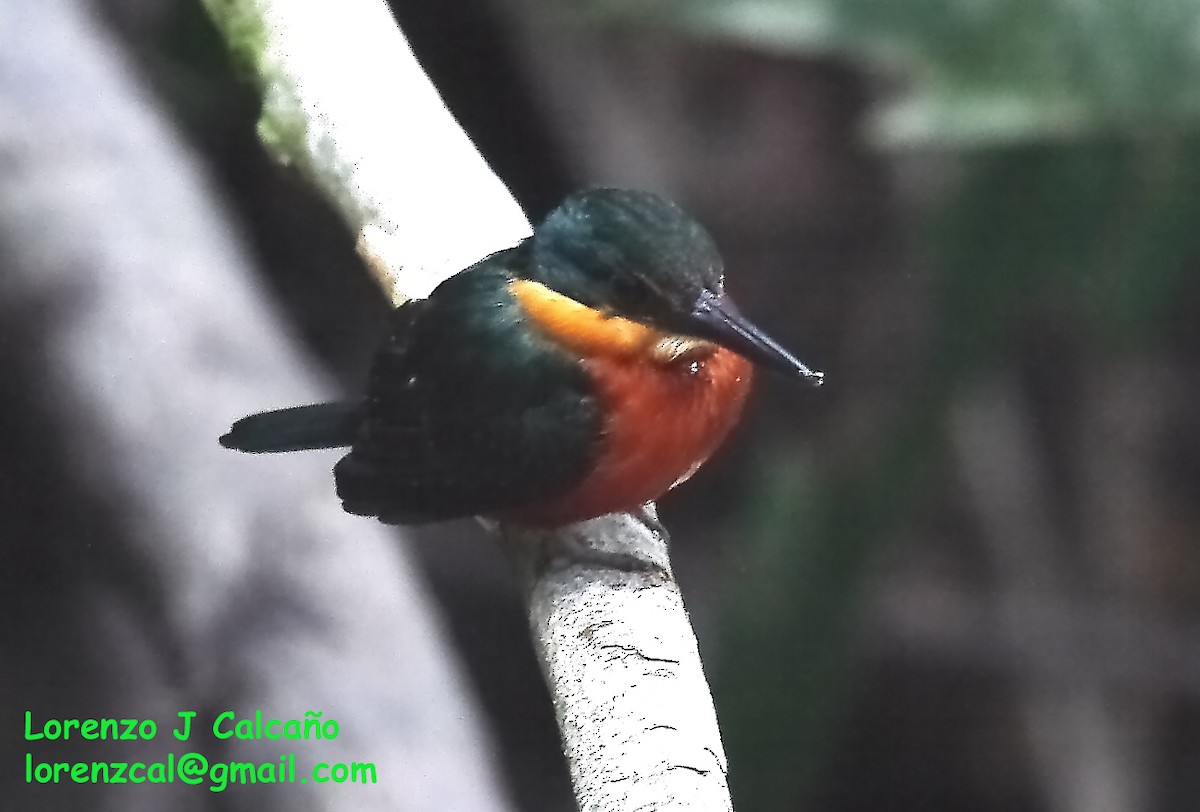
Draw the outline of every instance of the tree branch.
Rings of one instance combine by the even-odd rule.
[[[237,54],[255,70],[265,98],[261,133],[280,158],[300,165],[327,193],[359,236],[360,249],[394,301],[426,293],[439,281],[494,250],[512,245],[528,233],[527,222],[437,97],[380,0],[349,0],[341,3],[253,0],[204,0]],[[506,531],[506,545],[524,576],[533,633],[554,702],[580,806],[583,810],[653,809],[730,810],[723,751],[694,636],[676,584],[671,578],[665,537],[630,516],[616,514],[547,535]],[[658,574],[622,572],[584,562],[580,548],[619,553],[659,564]],[[555,554],[570,549],[565,566],[553,566]]]
[[[252,71],[262,90],[263,110],[258,129],[263,140],[281,162],[294,163],[323,190],[358,236],[360,252],[394,303],[426,294],[441,280],[500,247],[509,246],[530,233],[527,220],[503,184],[493,174],[428,81],[383,2],[379,0],[203,0],[240,63]]]
[[[575,552],[580,546],[607,555],[629,556],[654,565],[653,570],[623,571],[580,563],[577,551],[561,561],[526,551],[519,563],[536,568],[525,573],[535,642],[550,688],[581,810],[731,810],[727,779],[727,763],[695,639],[678,587],[671,575],[666,538],[629,514],[614,514],[559,530],[552,539],[526,533],[514,542],[518,550],[524,545],[564,546]]]

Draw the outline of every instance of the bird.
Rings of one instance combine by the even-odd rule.
[[[721,444],[738,421],[757,366],[820,386],[824,379],[741,314],[725,290],[725,265],[709,232],[675,202],[645,191],[594,187],[569,196],[518,245],[493,253],[443,281],[427,298],[411,300],[395,309],[360,401],[295,406],[240,418],[219,441],[226,448],[255,453],[350,447],[334,468],[335,486],[345,512],[399,525],[416,525],[474,516],[520,527],[552,528],[618,512],[634,512],[690,478]]]

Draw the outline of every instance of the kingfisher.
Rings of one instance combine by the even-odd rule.
[[[725,290],[723,260],[707,230],[673,202],[648,192],[597,187],[570,196],[519,245],[494,253],[442,282],[427,298],[409,301],[392,312],[389,334],[375,360],[361,401],[305,405],[254,414],[237,421],[219,441],[224,447],[254,453],[350,447],[334,468],[337,492],[347,513],[377,518],[387,524],[421,524],[473,516],[534,528],[550,528],[615,512],[636,511],[690,477],[715,451],[738,420],[752,380],[752,364],[819,385],[824,379],[739,313]]]

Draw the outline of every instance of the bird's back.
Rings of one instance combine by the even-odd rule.
[[[520,247],[494,255],[443,283],[428,299],[409,302],[395,312],[390,336],[377,357],[369,383],[364,418],[350,453],[335,468],[338,490],[347,511],[393,523],[411,524],[475,515],[491,515],[549,497],[583,480],[601,421],[585,370],[530,328],[529,320],[511,293],[512,266],[523,258]]]

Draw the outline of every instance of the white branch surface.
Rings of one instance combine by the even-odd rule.
[[[628,514],[614,514],[560,530],[552,540],[525,534],[523,542],[575,547],[633,556],[662,568],[648,572],[601,569],[572,561],[571,553],[562,559],[541,556],[530,583],[531,622],[538,652],[544,664],[581,810],[730,810],[731,806],[727,782],[727,764],[707,683],[680,591],[670,573],[667,540]]]
[[[263,114],[258,131],[280,159],[298,164],[332,200],[359,237],[360,251],[394,303],[427,294],[439,281],[493,251],[511,245],[529,233],[528,221],[505,187],[491,171],[423,73],[383,1],[368,0],[204,0],[242,62],[254,66],[263,91]]]
[[[427,294],[437,282],[491,252],[514,244],[529,233],[528,223],[505,188],[484,163],[425,77],[382,0],[245,0],[238,2],[205,1],[242,59],[256,68],[266,102],[260,131],[282,158],[302,166],[336,203],[351,227],[359,232],[362,252],[394,302]],[[665,540],[628,515],[618,515],[564,529],[553,535],[509,534],[507,543],[527,578],[531,624],[554,703],[580,807],[583,811],[643,809],[731,810],[724,755],[711,698],[688,617],[670,571]],[[661,574],[629,573],[579,562],[543,567],[547,554],[574,546],[620,552],[659,564]]]

